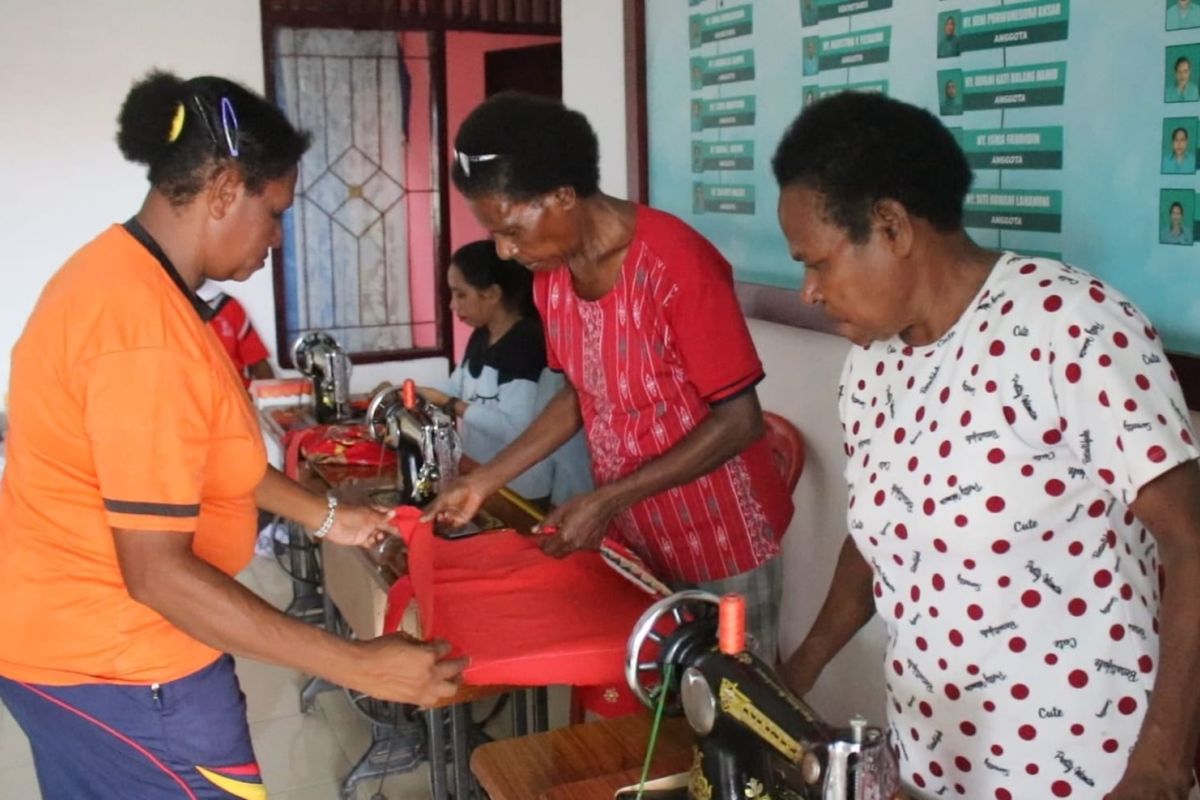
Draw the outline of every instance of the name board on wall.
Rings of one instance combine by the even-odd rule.
[[[847,90],[881,92],[937,113],[958,138],[976,175],[964,214],[969,234],[984,247],[1059,258],[1092,272],[1132,298],[1154,320],[1170,350],[1200,355],[1200,179],[1196,167],[1200,143],[1200,3],[1162,0],[1097,4],[1073,0],[1041,0],[1005,3],[988,0],[657,0],[645,3],[649,202],[683,218],[711,239],[733,263],[741,286],[798,289],[803,267],[792,262],[776,220],[777,191],[768,162],[786,126],[802,107],[824,96]]]

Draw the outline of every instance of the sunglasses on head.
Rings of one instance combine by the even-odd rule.
[[[454,157],[461,169],[464,175],[469,178],[471,175],[471,165],[479,163],[492,161],[500,157],[500,154],[491,154],[469,155],[454,149]]]

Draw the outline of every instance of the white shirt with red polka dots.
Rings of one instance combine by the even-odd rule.
[[[1021,798],[1100,798],[1120,780],[1155,678],[1157,653],[1158,565],[1155,541],[1127,509],[1141,487],[1171,468],[1198,456],[1179,386],[1154,329],[1127,299],[1089,275],[1055,261],[1004,254],[956,326],[932,346],[911,347],[896,339],[851,350],[839,392],[850,481],[849,525],[858,549],[873,568],[876,605],[890,632],[886,671],[891,732],[900,751],[901,779],[918,797]]]

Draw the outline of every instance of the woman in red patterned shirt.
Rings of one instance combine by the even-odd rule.
[[[755,387],[764,373],[735,296],[730,265],[705,238],[671,215],[599,192],[598,140],[586,118],[553,100],[506,92],[488,99],[468,116],[457,134],[452,178],[494,240],[500,257],[519,261],[534,273],[534,298],[545,322],[549,367],[564,372],[567,384],[519,439],[438,499],[429,512],[460,522],[470,518],[484,498],[554,450],[581,427],[585,428],[597,489],[556,508],[544,522],[546,552],[556,556],[595,546],[608,534],[632,548],[666,582],[745,594],[760,655],[774,660],[781,568],[777,553],[794,507],[764,442],[764,424]]]

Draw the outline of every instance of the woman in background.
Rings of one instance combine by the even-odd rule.
[[[453,254],[447,277],[451,295],[451,310],[462,322],[473,327],[462,361],[447,380],[433,387],[419,387],[421,396],[462,420],[464,454],[481,464],[490,460],[527,428],[540,409],[562,385],[561,375],[548,370],[543,325],[532,300],[533,275],[517,262],[500,259],[492,242],[484,240],[466,244]],[[508,483],[509,488],[530,500],[560,503],[591,488],[590,467],[583,437],[577,434],[550,457],[542,460]]]

